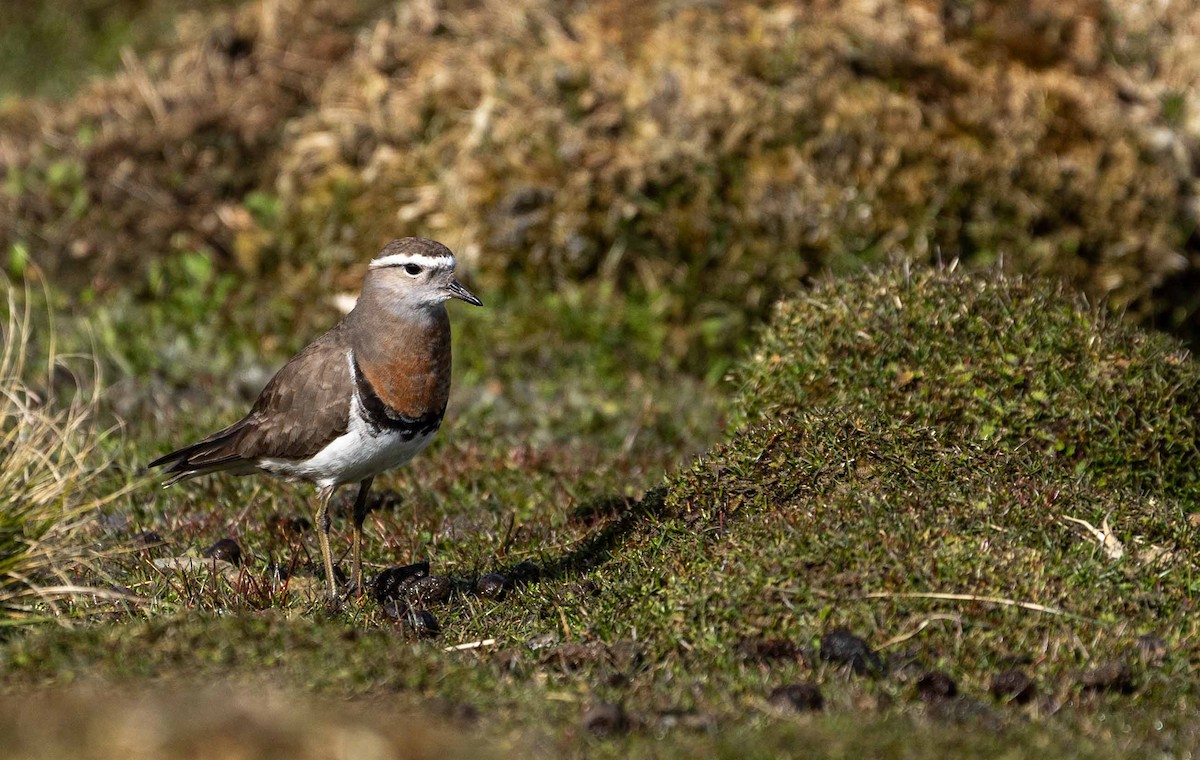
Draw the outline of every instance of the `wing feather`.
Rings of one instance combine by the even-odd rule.
[[[314,455],[348,429],[350,401],[353,388],[344,323],[339,324],[305,348],[277,372],[261,393],[250,411],[243,419],[195,443],[172,452],[151,462],[150,467],[169,465],[165,472],[171,475],[168,484],[186,478],[223,470],[251,470],[261,457],[302,460]]]

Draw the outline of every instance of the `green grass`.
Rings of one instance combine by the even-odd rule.
[[[772,757],[800,746],[816,757],[1026,756],[1105,757],[1183,752],[1196,746],[1195,548],[1197,365],[1171,341],[1109,322],[1051,287],[1022,279],[890,270],[817,286],[782,305],[752,353],[736,369],[727,440],[687,467],[672,466],[714,433],[717,407],[704,387],[655,366],[653,323],[597,298],[590,313],[517,294],[490,293],[491,312],[458,313],[460,366],[454,418],[432,451],[380,485],[389,498],[369,520],[371,566],[426,560],[455,584],[450,601],[430,607],[444,630],[433,640],[415,640],[371,602],[328,614],[319,602],[312,533],[288,533],[276,518],[309,515],[308,491],[257,480],[208,480],[160,492],[149,485],[93,528],[98,543],[122,551],[103,569],[148,602],[75,628],[31,631],[0,646],[5,692],[71,684],[81,673],[128,691],[228,682],[234,690],[280,689],[418,714],[478,712],[470,733],[501,752],[604,757]],[[185,399],[167,425],[134,432],[122,460],[132,466],[225,413]],[[249,559],[231,578],[157,571],[153,558],[194,554],[226,534],[237,538]],[[855,676],[817,656],[822,635],[845,626],[878,649],[887,669],[880,677]],[[816,681],[827,703],[820,714],[793,716],[768,702],[772,689],[796,681]],[[991,679],[1015,665],[1033,677],[1038,695],[1024,706],[990,697]],[[631,728],[605,739],[585,730],[586,711],[599,701],[624,704]],[[928,702],[918,697],[918,676],[932,668],[952,675],[961,697]],[[1130,692],[1085,686],[1084,672],[1111,661],[1125,664]],[[518,579],[510,597],[497,601],[472,592],[474,578],[493,570]],[[791,642],[795,654],[761,660],[746,653],[773,641]],[[1112,529],[1107,545],[1067,517]],[[497,643],[453,654],[443,647],[485,638]],[[1142,635],[1162,640],[1166,655],[1143,654]],[[158,532],[165,543],[143,548],[142,530]],[[600,326],[614,320],[626,337],[613,341]],[[334,522],[339,547],[348,535],[344,513]],[[275,579],[278,566],[293,572],[286,586]],[[526,341],[512,326],[539,326]]]

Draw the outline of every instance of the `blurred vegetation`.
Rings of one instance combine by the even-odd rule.
[[[21,251],[63,280],[103,293],[138,286],[154,261],[204,250],[220,270],[258,279],[260,294],[282,286],[305,294],[354,287],[366,256],[396,234],[422,234],[444,240],[495,289],[545,291],[568,283],[615,289],[661,314],[666,358],[702,372],[722,362],[778,297],[821,270],[851,271],[900,251],[917,260],[954,259],[1059,276],[1122,313],[1193,336],[1197,326],[1197,108],[1191,96],[1200,71],[1189,5],[1170,8],[1180,22],[1167,29],[1151,11],[1090,3],[892,3],[675,5],[527,0],[499,5],[282,0],[181,21],[178,45],[88,86],[57,108],[12,102],[0,117],[5,192],[0,195],[0,247]]]
[[[138,51],[164,47],[172,35],[177,15],[184,10],[200,11],[235,4],[238,0],[98,0],[42,0],[31,2],[16,1],[0,3],[0,59],[5,63],[0,69],[0,96],[29,95],[57,98],[69,97],[91,75],[108,74],[119,67],[123,46]]]
[[[55,760],[70,757],[85,760],[123,760],[129,756],[151,758],[223,758],[252,757],[261,760],[317,760],[330,757],[332,747],[344,756],[367,760],[436,760],[496,757],[493,753],[467,740],[446,721],[396,715],[370,703],[304,704],[282,694],[257,690],[231,694],[228,689],[182,690],[151,695],[86,688],[59,690],[33,698],[0,698],[0,727],[6,738],[5,752],[9,758]]]

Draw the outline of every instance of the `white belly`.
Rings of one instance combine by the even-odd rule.
[[[336,486],[359,481],[408,462],[428,445],[437,431],[405,440],[401,433],[384,430],[375,431],[364,421],[357,396],[350,407],[348,430],[307,460],[290,460],[271,458],[261,458],[257,464],[263,470],[288,479],[299,479],[313,482],[320,486]]]

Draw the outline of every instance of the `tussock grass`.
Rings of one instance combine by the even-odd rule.
[[[6,292],[2,350],[0,354],[0,626],[22,623],[62,611],[57,602],[80,593],[97,593],[74,583],[72,570],[84,557],[76,541],[84,516],[124,493],[121,488],[102,496],[96,487],[106,462],[100,451],[101,440],[112,431],[98,428],[95,416],[100,394],[100,379],[84,380],[67,368],[72,357],[56,355],[51,327],[45,355],[35,364],[30,299]],[[36,388],[32,377],[42,380]]]

